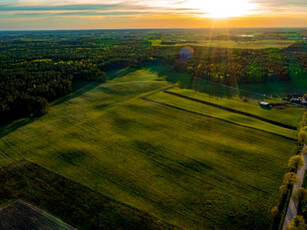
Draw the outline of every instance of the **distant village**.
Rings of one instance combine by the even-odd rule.
[[[292,103],[299,104],[307,106],[307,94],[291,94],[293,95],[288,95],[288,97],[283,99],[285,101],[291,102]]]
[[[289,96],[284,98],[281,100],[285,102],[281,103],[275,103],[263,102],[259,102],[260,107],[264,109],[272,109],[273,107],[278,108],[285,108],[287,107],[282,107],[287,103],[291,103],[300,105],[305,106],[307,106],[307,94],[290,94],[292,95],[287,95]]]

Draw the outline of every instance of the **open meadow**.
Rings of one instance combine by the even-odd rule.
[[[93,83],[85,83],[72,93],[55,102],[47,115],[36,119],[30,118],[19,120],[2,128],[0,134],[0,167],[24,159],[42,166],[51,171],[90,188],[97,192],[147,213],[165,222],[183,229],[269,229],[271,222],[270,210],[278,198],[280,184],[287,167],[287,162],[296,146],[296,131],[250,117],[172,95],[164,92],[165,90],[248,113],[290,126],[296,127],[303,111],[294,107],[283,109],[262,110],[254,98],[245,103],[239,98],[219,98],[178,88],[172,83],[185,76],[174,72],[167,66],[156,65],[135,69],[124,69],[107,73],[109,81],[103,84]]]

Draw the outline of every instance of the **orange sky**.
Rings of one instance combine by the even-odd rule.
[[[224,27],[307,27],[307,0],[194,0],[106,0],[13,0],[0,0],[0,30],[55,29],[109,29],[132,28],[201,28]]]

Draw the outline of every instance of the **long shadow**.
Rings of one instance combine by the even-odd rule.
[[[67,101],[80,96],[89,91],[97,87],[98,85],[103,84],[100,82],[80,82],[82,83],[77,83],[74,87],[74,91],[68,95],[64,96],[51,104],[53,106],[61,104]],[[0,126],[0,138],[6,136],[22,127],[31,123],[37,119],[32,117],[27,117],[16,121]]]
[[[79,83],[76,84],[78,84],[73,91],[73,92],[59,99],[52,103],[52,106],[55,106],[66,102],[70,100],[78,97],[93,89],[102,84],[104,84],[101,82],[83,82]]]
[[[204,104],[217,108],[234,113],[246,116],[262,121],[278,126],[284,128],[292,130],[297,130],[297,128],[293,126],[288,125],[275,121],[264,118],[256,115],[241,111],[230,108],[213,103],[201,100],[183,95],[173,92],[165,90],[164,92],[171,95],[185,99],[199,103]]]
[[[181,111],[195,115],[201,116],[204,117],[212,118],[238,126],[256,130],[274,135],[285,138],[289,140],[292,140],[297,141],[297,139],[289,137],[279,134],[268,131],[267,131],[253,127],[236,123],[225,119],[219,118],[212,116],[204,114],[186,109],[168,104],[166,103],[150,99],[145,97],[141,97],[142,100],[157,104],[164,106]]]
[[[54,105],[58,105],[67,102],[67,101],[78,97],[93,89],[102,84],[105,84],[102,82],[77,82],[73,87],[73,92],[68,95],[64,96],[53,103],[51,104]],[[113,70],[106,73],[107,75],[108,80],[107,82],[116,78],[119,78],[124,76],[136,70],[133,68],[127,68],[129,67],[126,68]]]
[[[251,91],[244,90],[239,86],[235,86],[231,87],[224,85],[216,83],[200,78],[196,78],[187,73],[180,73],[175,71],[172,66],[166,65],[157,61],[153,62],[144,64],[144,67],[149,69],[152,72],[156,74],[161,77],[165,77],[165,80],[171,83],[175,84],[179,87],[185,89],[190,89],[194,90],[198,92],[205,93],[213,97],[222,98],[232,98],[237,96],[243,99],[265,100],[269,99],[262,93],[259,93]],[[261,84],[269,84],[268,82]]]
[[[128,74],[137,70],[138,69],[127,67],[126,68],[118,69],[111,71],[107,72],[107,75],[108,81],[112,80],[116,78],[120,78],[123,77]]]
[[[21,127],[28,124],[33,122],[35,119],[36,118],[28,117],[17,121],[10,123],[6,125],[0,126],[0,138],[1,138],[15,131]]]
[[[104,83],[100,82],[76,82],[73,86],[73,90],[70,94],[66,95],[50,104],[53,106],[59,105],[66,102],[70,100],[81,96],[91,90]],[[31,123],[37,119],[32,117],[27,117],[19,120],[8,123],[9,124],[0,125],[0,138],[6,136],[24,126]],[[133,68],[125,68],[123,69],[119,69],[111,71],[107,73],[108,77],[108,80],[113,80],[113,79],[122,77],[136,70]]]
[[[242,93],[236,90],[225,87],[221,87],[221,86],[202,79],[192,77],[190,74],[184,73],[179,73],[174,71],[172,67],[158,62],[147,64],[143,66],[148,69],[152,72],[155,73],[160,77],[165,77],[166,81],[171,83],[176,84],[181,88],[187,89],[191,89],[200,92],[205,93],[211,96],[225,98],[231,98],[238,95],[242,97],[246,97],[248,95],[241,95]]]

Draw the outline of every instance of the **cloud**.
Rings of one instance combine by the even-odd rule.
[[[215,0],[201,0],[201,4],[198,0],[153,0],[151,1],[145,0],[82,0],[16,0],[0,0],[0,12],[11,12],[18,16],[18,11],[29,11],[48,14],[48,11],[70,11],[74,13],[80,12],[81,14],[100,11],[106,11],[110,12],[112,9],[116,15],[118,10],[129,13],[134,10],[143,11],[145,15],[147,12],[157,13],[168,13],[166,12],[184,14],[186,13],[198,15],[201,10],[203,14],[206,13],[206,8],[210,8]],[[307,12],[307,0],[293,0],[289,1],[279,0],[229,0],[229,3],[239,5],[245,4],[247,9],[250,9],[250,13],[265,12],[272,12],[285,10],[290,8],[294,10],[303,11]],[[217,0],[217,2],[223,3],[223,1]],[[225,2],[224,7],[229,4]],[[199,4],[202,6],[200,11]],[[223,7],[222,5],[218,7]]]
[[[23,19],[27,20],[38,18],[42,20],[51,20],[56,21],[60,18],[64,18],[68,21],[71,19],[81,18],[86,25],[87,19],[92,20],[96,18],[109,18],[111,22],[113,17],[118,24],[119,17],[123,20],[129,21],[129,18],[135,18],[139,20],[138,24],[145,26],[146,19],[151,19],[152,17],[163,18],[168,18],[172,17],[173,19],[186,17],[195,18],[205,18],[213,15],[211,11],[216,9],[213,7],[222,7],[226,8],[231,4],[240,6],[244,6],[245,14],[241,15],[263,15],[267,16],[277,14],[299,15],[306,18],[307,12],[307,0],[230,0],[224,1],[225,4],[218,4],[223,2],[222,0],[0,0],[0,18],[9,22],[15,19],[19,21]],[[0,24],[0,30],[4,26]],[[221,12],[216,15],[225,14]],[[228,16],[237,16],[231,14]]]

